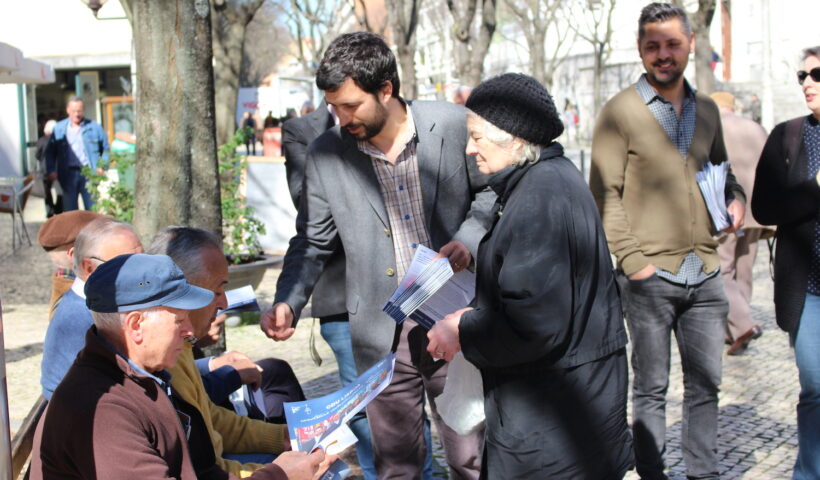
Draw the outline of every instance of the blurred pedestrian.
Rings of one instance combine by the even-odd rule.
[[[530,76],[508,73],[490,79],[477,86],[466,103],[469,140],[466,152],[472,156],[498,196],[494,209],[494,224],[479,245],[476,268],[476,296],[470,307],[449,314],[428,332],[430,355],[450,361],[459,350],[481,371],[485,396],[486,437],[481,476],[487,479],[620,479],[633,465],[632,441],[626,418],[627,385],[626,332],[609,250],[593,198],[579,170],[563,155],[563,147],[554,140],[564,131],[560,115],[546,89]]]
[[[250,156],[251,154],[256,155],[255,144],[256,146],[256,124],[252,114],[247,111],[243,113],[241,127],[245,132],[245,137],[246,155]]]
[[[43,135],[37,140],[35,156],[38,162],[38,168],[43,184],[43,193],[46,209],[46,215],[48,219],[57,214],[62,213],[62,195],[60,189],[56,194],[56,201],[52,194],[52,187],[56,186],[48,174],[46,164],[46,150],[54,128],[56,124],[56,120],[51,119],[46,122],[43,131]]]
[[[471,87],[464,85],[459,85],[456,89],[453,99],[453,103],[460,105],[464,105],[468,99],[473,89]]]
[[[54,271],[51,277],[52,281],[49,314],[49,321],[53,316],[57,301],[70,289],[76,277],[73,265],[73,250],[75,241],[80,231],[91,222],[103,216],[99,213],[83,210],[76,210],[55,215],[48,219],[40,228],[38,235],[38,242],[47,253],[54,267]]]
[[[798,453],[793,475],[794,480],[820,479],[820,250],[820,45],[803,51],[803,68],[796,74],[810,114],[776,125],[768,138],[756,171],[753,200],[753,214],[763,225],[777,225],[777,249],[775,259],[775,275],[774,296],[776,319],[779,326],[789,333],[798,369],[801,388],[797,407]]]
[[[306,116],[307,115],[315,111],[316,109],[312,101],[309,100],[304,102],[301,108],[300,113],[300,117]]]
[[[58,180],[63,191],[63,211],[77,210],[79,206],[78,196],[82,196],[84,208],[89,211],[93,205],[93,200],[87,188],[87,179],[82,173],[82,167],[88,167],[100,174],[108,163],[109,145],[106,134],[98,123],[84,117],[84,103],[81,98],[73,96],[68,99],[66,107],[67,118],[56,123],[46,149],[46,171],[50,181]]]
[[[273,128],[277,127],[279,123],[278,119],[272,115],[272,111],[269,111],[267,115],[264,120],[263,127],[264,129]]]
[[[751,341],[762,336],[762,328],[752,319],[750,306],[753,280],[753,268],[758,248],[758,242],[764,235],[771,236],[775,230],[760,226],[748,209],[743,230],[721,236],[718,251],[721,261],[720,270],[729,304],[729,310],[727,326],[727,340],[730,346],[726,354],[733,355],[742,354]],[[720,109],[724,141],[732,170],[748,198],[752,197],[755,170],[767,136],[765,131],[758,123],[735,114],[736,101],[734,96],[727,92],[717,92],[710,95]]]
[[[727,161],[718,108],[707,95],[695,92],[683,76],[694,45],[694,36],[684,9],[667,3],[651,3],[641,11],[638,32],[638,47],[645,71],[636,84],[620,92],[602,108],[593,134],[590,184],[602,216],[610,248],[617,259],[623,304],[632,342],[633,392],[633,430],[637,471],[641,478],[665,478],[666,428],[666,395],[669,383],[671,332],[675,333],[684,374],[682,454],[689,478],[718,479],[719,471],[717,452],[718,424],[718,399],[728,303],[719,274],[720,261],[708,209],[695,179],[707,162],[718,164]],[[724,198],[733,223],[726,230],[728,234],[743,226],[745,195],[729,169]]]

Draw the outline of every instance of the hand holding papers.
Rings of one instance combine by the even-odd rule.
[[[704,165],[704,169],[696,173],[696,180],[701,191],[714,226],[717,232],[724,230],[732,225],[732,219],[728,214],[726,206],[725,185],[728,172],[728,162],[723,161],[720,165],[715,165],[708,161]]]
[[[319,398],[298,402],[284,402],[284,408],[292,447],[294,451],[310,452],[317,448],[322,448],[328,454],[338,453],[354,443],[356,439],[346,424],[356,413],[360,411],[385,388],[389,385],[392,378],[395,361],[395,354],[391,353],[351,383],[336,392]]]
[[[403,322],[408,316],[426,328],[429,329],[446,315],[466,306],[474,298],[475,276],[472,272],[465,270],[455,274],[450,266],[447,258],[434,258],[438,255],[433,250],[420,245],[406,274],[396,291],[382,309],[398,323]]]

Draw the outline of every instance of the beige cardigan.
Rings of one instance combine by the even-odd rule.
[[[711,272],[719,268],[719,258],[716,252],[717,242],[712,235],[711,221],[695,176],[707,160],[717,164],[727,160],[718,108],[708,96],[696,92],[696,124],[693,139],[687,156],[684,161],[663,128],[655,118],[634,87],[630,86],[611,99],[604,107],[597,120],[593,138],[590,186],[602,217],[610,250],[616,256],[619,268],[628,276],[651,264],[674,273],[678,271],[686,255],[692,250],[704,261],[704,272]],[[745,203],[744,192],[730,172],[726,185],[727,197],[733,196]]]

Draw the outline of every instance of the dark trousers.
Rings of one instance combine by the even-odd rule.
[[[52,187],[53,183],[46,175],[43,179],[43,193],[47,218],[49,218],[54,215],[62,213],[63,209],[62,200],[62,195],[56,195],[56,200],[52,193]]]
[[[426,451],[424,434],[425,418],[424,411],[425,395],[429,396],[433,420],[436,425],[445,450],[446,460],[449,466],[451,479],[475,479],[479,477],[484,432],[483,428],[467,436],[460,436],[443,422],[437,411],[435,398],[442,393],[446,378],[447,362],[434,360],[426,351],[428,343],[427,330],[410,320],[405,320],[398,339],[395,370],[391,384],[367,406],[367,414],[371,429],[377,471],[379,479],[421,479]]]
[[[286,361],[274,358],[267,358],[255,362],[263,369],[260,389],[264,392],[265,407],[264,418],[269,423],[286,424],[283,402],[302,401],[306,399],[302,389],[290,365]]]
[[[654,275],[644,280],[630,280],[622,274],[618,278],[621,287],[623,304],[632,341],[633,393],[633,432],[637,470],[642,479],[663,479],[666,430],[666,395],[668,390],[670,362],[670,336],[674,331],[680,353],[684,385],[681,439],[681,447],[689,478],[718,478],[717,439],[718,409],[718,394],[720,385],[725,322],[729,310],[720,275],[716,275],[698,285],[692,286],[677,285]]]
[[[85,210],[92,210],[93,202],[90,192],[86,188],[87,181],[86,177],[82,174],[80,168],[68,167],[58,170],[58,178],[63,191],[63,207],[64,211],[70,211],[79,209],[79,203],[78,196],[82,196],[84,206]]]

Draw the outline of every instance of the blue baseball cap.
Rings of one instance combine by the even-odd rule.
[[[207,306],[215,296],[211,291],[189,284],[181,271],[168,255],[124,254],[116,257],[100,265],[88,278],[84,289],[87,307],[93,312],[104,313],[125,312],[163,306],[185,310],[194,310]]]

